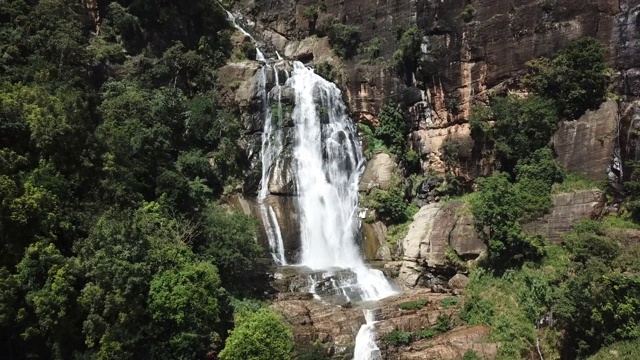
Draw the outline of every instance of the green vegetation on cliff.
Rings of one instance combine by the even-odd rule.
[[[550,245],[533,230],[524,232],[522,224],[535,220],[550,210],[552,193],[600,188],[604,187],[575,174],[567,174],[555,160],[547,145],[561,118],[575,119],[589,109],[597,108],[604,99],[607,89],[607,68],[604,62],[604,48],[595,39],[586,38],[575,41],[551,60],[541,59],[531,62],[523,84],[535,93],[526,97],[507,96],[491,98],[489,106],[477,107],[470,120],[472,132],[478,150],[491,161],[493,168],[500,171],[489,177],[478,180],[479,190],[471,201],[471,210],[475,218],[477,231],[488,247],[487,257],[472,272],[461,317],[469,324],[486,324],[492,327],[491,339],[500,344],[498,359],[528,358],[538,352],[546,359],[565,359],[586,358],[606,346],[620,350],[621,358],[631,358],[629,349],[640,337],[640,245],[628,239],[637,235],[636,203],[639,196],[636,165],[630,163],[631,179],[624,184],[627,198],[622,202],[620,215],[610,215],[599,221],[588,220],[574,226],[561,245]],[[606,347],[595,358],[603,357]]]

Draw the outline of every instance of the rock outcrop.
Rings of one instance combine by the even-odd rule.
[[[428,288],[408,291],[383,300],[375,304],[376,334],[376,341],[381,350],[383,359],[458,359],[469,349],[475,350],[481,357],[489,359],[496,357],[497,345],[488,341],[489,328],[482,326],[457,326],[457,318],[462,306],[443,307],[443,300],[452,296],[444,294],[434,294]],[[295,299],[274,302],[270,307],[281,314],[293,329],[295,341],[303,348],[314,342],[320,342],[334,358],[348,357],[352,355],[356,334],[361,325],[365,323],[363,308],[328,305],[316,300]],[[434,338],[416,341],[409,346],[393,347],[384,340],[385,335],[395,330],[407,332],[415,332],[429,328],[436,324],[442,315],[455,326],[454,330]],[[405,311],[399,307],[400,304],[419,300],[428,301],[424,307]]]
[[[522,227],[527,231],[537,233],[542,235],[553,243],[559,243],[563,241],[562,235],[570,232],[575,224],[582,220],[597,218],[601,213],[603,209],[605,201],[605,196],[602,190],[587,190],[560,194],[553,196],[553,208],[551,213],[546,215],[541,219],[532,223],[526,224]]]
[[[361,178],[359,186],[359,191],[368,191],[374,188],[380,188],[378,189],[388,190],[390,186],[391,180],[398,166],[392,156],[385,152],[381,152],[373,155],[371,159],[367,163],[365,170]]]
[[[584,175],[590,179],[596,181],[607,179],[609,174],[620,173],[620,169],[614,168],[614,153],[618,140],[618,104],[612,100],[608,100],[595,111],[590,111],[575,121],[566,121],[561,123],[560,127],[553,137],[552,144],[558,160],[568,171]]]
[[[407,234],[402,243],[402,262],[397,278],[398,283],[402,288],[428,287],[436,289],[448,285],[443,279],[449,279],[460,265],[467,261],[474,260],[486,250],[486,246],[475,231],[473,218],[465,202],[452,202],[444,205],[437,203],[424,205],[415,216]],[[582,220],[596,218],[601,214],[605,201],[604,193],[600,190],[594,189],[554,195],[552,212],[536,221],[522,226],[527,231],[540,234],[553,243],[562,242],[562,235],[570,232],[575,224]],[[449,275],[438,278],[438,274]]]
[[[451,272],[454,266],[450,266],[452,261],[458,260],[462,261],[475,259],[486,250],[486,246],[478,236],[473,228],[473,221],[468,213],[467,204],[460,202],[453,202],[443,205],[436,203],[423,206],[415,216],[407,234],[402,243],[403,262],[397,280],[400,286],[407,288],[411,288],[419,286],[431,286],[428,273]]]

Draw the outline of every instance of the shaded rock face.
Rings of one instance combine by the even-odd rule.
[[[265,249],[269,249],[268,237],[266,233],[264,221],[260,206],[272,206],[282,235],[285,252],[285,256],[289,262],[297,260],[298,252],[300,245],[299,241],[300,237],[299,216],[296,206],[294,197],[268,195],[264,200],[262,205],[258,203],[255,198],[250,198],[240,195],[236,195],[226,200],[232,206],[260,221],[258,241]]]
[[[473,222],[466,213],[466,204],[459,202],[452,202],[443,206],[438,203],[423,206],[415,216],[407,234],[402,243],[403,262],[397,280],[399,285],[405,288],[411,288],[421,286],[434,285],[431,273],[450,273],[452,269],[447,258],[447,251],[463,259],[470,260],[477,258],[486,248],[485,244],[479,238],[473,228]]]
[[[620,173],[620,168],[614,166],[614,153],[618,140],[618,106],[615,101],[609,100],[602,104],[598,110],[590,111],[575,121],[563,122],[553,137],[552,142],[558,160],[568,171],[585,175],[590,179],[596,181],[617,177]]]
[[[416,341],[407,347],[395,348],[387,344],[383,339],[385,335],[395,330],[414,332],[429,328],[437,323],[439,316],[445,316],[455,323],[455,318],[460,311],[460,307],[443,308],[442,301],[451,295],[435,294],[426,289],[411,290],[399,295],[382,300],[375,304],[363,304],[363,307],[374,306],[376,340],[384,359],[459,359],[469,349],[475,350],[482,358],[493,359],[497,353],[497,345],[488,341],[489,328],[482,326],[469,327],[463,326],[457,327],[452,331],[432,339]],[[327,305],[315,300],[282,300],[271,305],[272,309],[282,314],[287,322],[292,326],[295,340],[301,348],[317,341],[324,345],[335,359],[352,357],[356,334],[361,325],[365,323],[362,307],[346,307]],[[427,300],[428,304],[423,308],[412,310],[403,310],[398,307],[399,304],[418,300]]]
[[[605,194],[600,190],[586,190],[572,193],[567,193],[555,195],[553,199],[553,209],[551,213],[546,215],[541,219],[532,223],[526,224],[522,227],[527,231],[538,233],[542,235],[553,243],[559,243],[563,241],[562,235],[570,232],[575,224],[582,220],[597,218],[601,213],[603,209],[605,201]]]

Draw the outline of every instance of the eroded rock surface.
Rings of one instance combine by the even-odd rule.
[[[617,144],[618,108],[616,101],[610,100],[602,104],[598,110],[590,111],[575,121],[568,121],[561,123],[559,130],[553,136],[552,143],[558,160],[568,171],[584,175],[590,179],[596,181],[607,179],[608,175],[612,170],[614,151]]]
[[[522,226],[525,230],[541,234],[552,243],[559,243],[563,241],[562,235],[570,232],[575,224],[586,219],[594,219],[600,215],[604,206],[605,200],[603,191],[595,189],[568,193],[558,194],[553,197],[553,208],[551,213],[546,215],[541,219],[532,223]]]
[[[287,300],[277,301],[271,305],[272,309],[282,314],[287,322],[293,327],[295,341],[299,344],[306,345],[317,341],[324,345],[335,358],[352,356],[355,337],[360,326],[365,323],[363,310],[367,308],[373,309],[376,321],[376,341],[381,350],[383,359],[458,359],[469,349],[473,349],[481,356],[488,359],[494,358],[497,352],[497,345],[486,340],[490,329],[483,326],[468,327],[460,324],[457,316],[461,309],[461,305],[443,307],[443,300],[452,296],[444,294],[435,294],[426,289],[408,290],[399,295],[384,299],[376,303],[364,304],[354,307],[344,307],[324,304],[317,300]],[[440,316],[446,317],[455,328],[451,331],[431,339],[417,341],[406,347],[396,348],[385,342],[384,336],[395,330],[410,332],[428,329],[437,323]],[[426,299],[427,303],[424,307],[410,310],[403,310],[397,305]]]
[[[402,243],[403,262],[399,272],[398,281],[399,285],[408,288],[419,286],[426,286],[425,282],[428,272],[451,271],[451,268],[446,269],[449,261],[447,254],[469,260],[477,258],[486,248],[485,244],[478,237],[473,227],[473,222],[468,214],[467,204],[460,202],[453,202],[443,205],[439,203],[424,205],[415,216],[407,234]]]
[[[385,190],[389,189],[392,177],[397,168],[397,164],[392,156],[384,152],[381,152],[376,154],[368,161],[364,172],[360,181],[359,187],[360,191],[368,191],[374,188],[379,188]]]

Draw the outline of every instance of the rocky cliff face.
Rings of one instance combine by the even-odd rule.
[[[423,169],[444,171],[439,148],[446,138],[460,143],[461,175],[472,178],[489,171],[470,153],[473,146],[466,123],[472,105],[478,101],[485,101],[489,93],[505,91],[517,83],[526,62],[541,56],[551,56],[574,39],[584,36],[596,37],[608,46],[608,63],[618,71],[615,77],[616,89],[621,95],[640,96],[640,43],[638,37],[637,19],[640,12],[640,0],[594,0],[586,1],[552,0],[528,0],[516,2],[505,0],[453,0],[445,2],[434,0],[399,1],[395,0],[348,2],[336,0],[276,0],[266,1],[244,0],[236,3],[235,7],[262,37],[266,48],[314,64],[325,62],[332,64],[337,70],[336,80],[343,89],[355,120],[375,123],[382,106],[388,99],[408,104],[413,120],[412,147],[420,153]],[[326,35],[327,25],[332,19],[358,26],[363,44],[375,38],[380,40],[380,58],[374,61],[356,60],[344,62],[330,51]],[[601,168],[610,166],[615,146],[608,138],[612,123],[607,113],[607,120],[599,120],[598,129],[587,131],[579,126],[568,125],[558,137],[568,138],[574,132],[583,137],[584,142],[601,143],[602,150],[596,155],[598,166],[580,169],[584,161],[568,157],[569,167],[593,177],[606,178]],[[389,66],[401,33],[413,24],[417,24],[423,34],[422,55],[414,75],[398,73]],[[320,10],[314,16],[305,15],[305,10],[314,7]],[[616,111],[608,104],[606,111]],[[563,146],[563,139],[558,139],[559,146]]]

